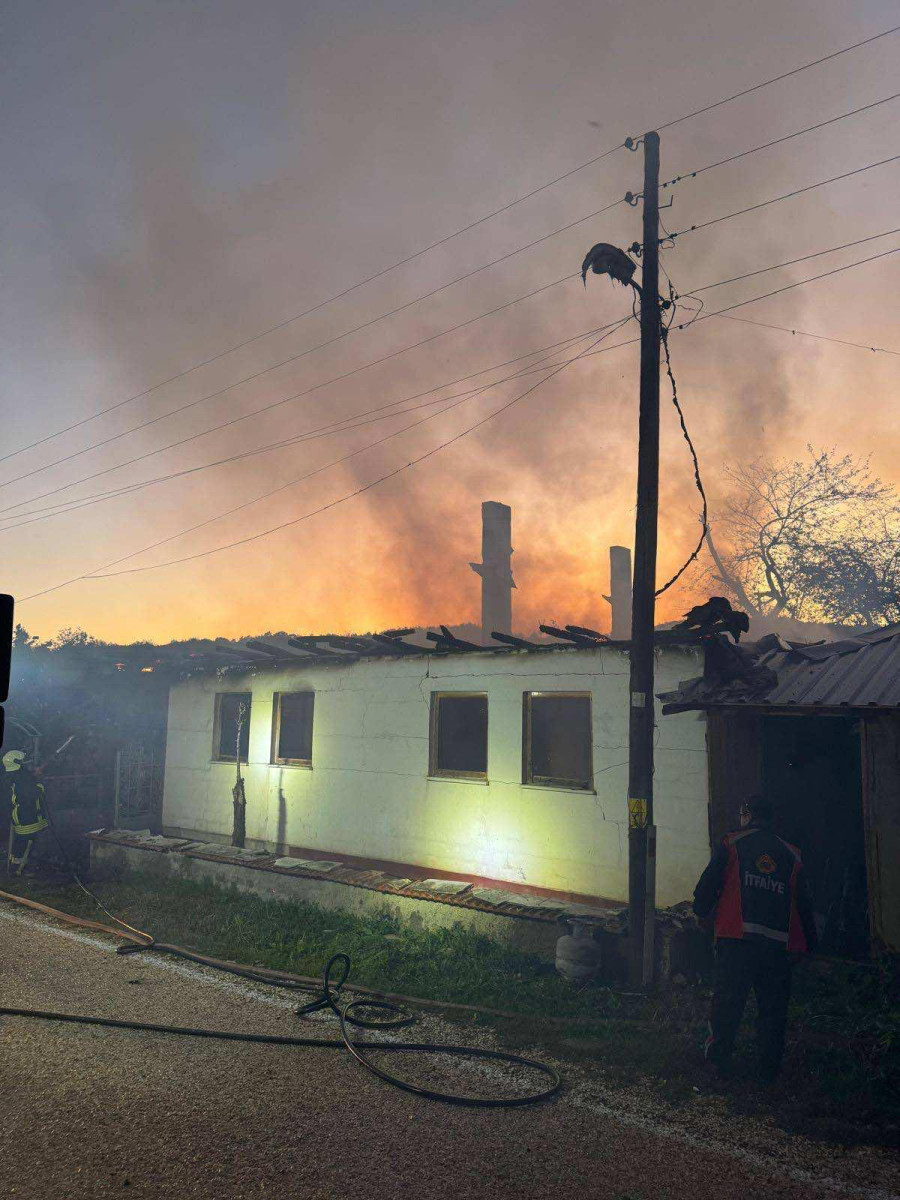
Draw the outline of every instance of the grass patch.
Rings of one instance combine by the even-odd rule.
[[[539,1044],[564,1061],[595,1064],[611,1085],[645,1076],[668,1104],[685,1104],[710,1085],[702,1067],[701,1052],[710,994],[705,982],[664,987],[651,995],[636,997],[596,983],[577,990],[558,977],[551,963],[460,928],[413,931],[388,909],[358,916],[297,901],[271,900],[204,882],[167,881],[163,887],[142,876],[127,875],[91,885],[104,905],[122,919],[162,940],[238,962],[318,977],[330,955],[343,950],[352,960],[351,983],[419,997],[514,1011],[522,1015],[514,1020],[478,1016],[465,1019],[491,1024],[507,1047]],[[739,1046],[737,1082],[725,1093],[734,1111],[773,1117],[784,1128],[833,1141],[893,1144],[900,1134],[900,973],[896,967],[829,963],[821,960],[804,964],[796,973],[784,1077],[775,1089],[763,1091],[751,1083],[752,1000]],[[92,901],[60,874],[0,881],[0,890],[14,892],[75,915],[105,921]],[[569,1017],[567,1024],[548,1022],[547,1017]]]

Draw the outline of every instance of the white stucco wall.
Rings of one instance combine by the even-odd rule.
[[[248,837],[272,846],[288,845],[428,867],[619,900],[627,898],[627,781],[628,659],[619,651],[566,649],[550,653],[462,654],[441,657],[370,660],[339,666],[260,670],[252,674],[194,678],[171,689],[163,819],[165,830],[230,837],[235,764],[212,762],[215,693],[252,691],[249,761],[244,769]],[[664,717],[657,713],[655,822],[658,830],[658,903],[669,904],[688,897],[709,855],[705,724],[695,713]],[[593,793],[522,784],[522,712],[524,691],[591,691],[595,788]],[[431,691],[488,693],[488,783],[427,778]],[[273,693],[310,690],[316,692],[312,768],[270,765]],[[702,669],[696,655],[672,650],[658,653],[656,691],[669,689]]]

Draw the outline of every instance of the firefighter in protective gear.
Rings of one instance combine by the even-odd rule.
[[[41,769],[31,767],[26,763],[24,751],[12,750],[3,755],[2,762],[4,770],[3,780],[11,805],[12,820],[9,853],[9,863],[24,866],[32,841],[49,823],[45,813],[44,786],[40,781]]]
[[[758,1003],[757,1051],[760,1074],[764,1082],[772,1082],[779,1075],[783,1055],[792,966],[797,956],[817,948],[817,932],[803,873],[800,851],[776,835],[772,829],[773,807],[769,799],[755,795],[741,807],[741,830],[726,835],[701,877],[694,892],[694,912],[701,920],[714,919],[716,954],[713,996],[705,1058],[715,1065],[721,1078],[730,1075],[735,1039],[751,987]]]

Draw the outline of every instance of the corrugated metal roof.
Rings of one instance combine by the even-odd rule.
[[[739,679],[724,684],[713,676],[686,681],[678,690],[663,695],[664,711],[731,706],[746,706],[847,709],[900,708],[900,625],[837,642],[811,646],[775,644],[771,638],[746,647],[756,664],[776,673],[777,682],[761,691]]]

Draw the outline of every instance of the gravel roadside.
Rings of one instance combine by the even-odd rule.
[[[721,1097],[698,1094],[696,1102],[675,1110],[664,1107],[647,1086],[607,1087],[600,1072],[558,1064],[566,1083],[558,1099],[531,1108],[483,1110],[436,1104],[391,1088],[364,1071],[345,1052],[197,1039],[0,1017],[0,1081],[8,1115],[0,1127],[0,1194],[26,1200],[127,1195],[139,1197],[345,1197],[475,1198],[514,1194],[524,1200],[574,1188],[612,1200],[730,1200],[758,1190],[770,1197],[846,1196],[882,1200],[897,1194],[897,1164],[886,1153],[866,1148],[821,1147],[760,1122],[727,1118]],[[328,1013],[297,1021],[295,996],[161,955],[117,956],[113,939],[72,929],[4,904],[0,908],[0,1004],[226,1030],[335,1038],[337,1030]],[[484,1061],[392,1054],[388,1068],[428,1085],[475,1094],[513,1094],[543,1081]],[[427,1015],[411,1029],[364,1038],[496,1045],[492,1031]],[[540,1047],[522,1052],[548,1061]]]

